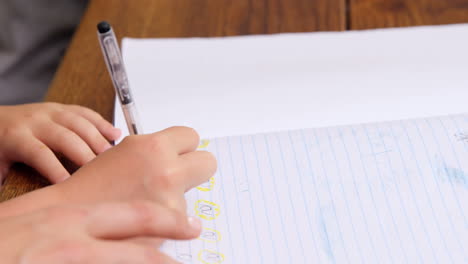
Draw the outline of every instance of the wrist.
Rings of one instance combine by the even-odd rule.
[[[28,193],[4,202],[0,204],[0,219],[15,216],[45,208],[57,205],[64,203],[62,192],[60,190],[58,185],[53,185],[37,190]]]

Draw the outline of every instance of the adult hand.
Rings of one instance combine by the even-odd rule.
[[[114,127],[97,113],[84,107],[73,105],[64,105],[56,103],[38,103],[13,106],[0,106],[0,180],[4,177],[13,162],[22,162],[34,168],[53,183],[57,183],[67,179],[70,175],[57,158],[54,152],[61,153],[79,166],[84,165],[111,146],[108,140],[116,140],[120,135],[120,131]]]
[[[79,263],[99,263],[103,264],[126,263],[152,264],[159,263],[177,263],[158,250],[157,246],[161,239],[193,239],[199,235],[201,228],[201,222],[195,218],[188,218],[182,213],[151,202],[141,201],[136,201],[129,203],[116,203],[76,206],[63,206],[45,209],[17,216],[4,219],[0,221],[0,248],[1,264],[56,264]]]

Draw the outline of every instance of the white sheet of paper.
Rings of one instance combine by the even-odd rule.
[[[185,125],[195,127],[204,138],[283,130],[401,119],[468,112],[468,24],[443,26],[344,32],[309,33],[217,38],[163,39],[123,39],[123,54],[131,86],[141,118],[141,123],[146,133],[157,131],[172,125]],[[115,125],[127,133],[120,107],[117,103],[115,119]]]
[[[210,141],[205,148],[217,156],[219,168],[210,184],[205,184],[187,193],[189,214],[201,217],[204,229],[200,238],[189,242],[172,241],[165,244],[162,250],[183,263],[235,264],[332,263],[467,263],[468,253],[468,146],[468,115],[441,118],[421,119],[340,127],[298,130],[285,132],[221,138]]]

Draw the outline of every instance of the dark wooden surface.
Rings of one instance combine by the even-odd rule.
[[[349,29],[368,29],[373,28],[396,27],[423,25],[452,24],[455,23],[468,23],[468,0],[348,0],[348,9],[347,24]]]
[[[133,37],[199,37],[281,33],[280,32],[341,31],[345,30],[457,23],[468,22],[468,0],[140,0],[136,1],[120,0],[91,0],[87,10],[50,87],[46,100],[63,103],[83,105],[95,110],[112,122],[113,117],[114,93],[97,41],[95,26],[101,20],[107,20],[113,25],[118,37],[126,36]],[[23,165],[16,165],[8,176],[0,195],[0,200],[6,200],[48,184],[32,170]]]

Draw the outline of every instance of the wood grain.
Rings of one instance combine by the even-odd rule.
[[[396,27],[445,24],[462,23],[468,22],[468,0],[348,0],[348,29],[364,29],[379,28]]]
[[[107,20],[112,24],[118,37],[126,36],[133,37],[201,37],[258,34],[267,34],[285,32],[337,31],[346,29],[346,0],[139,0],[135,1],[123,0],[92,0],[72,41],[50,87],[46,100],[69,104],[79,104],[93,109],[109,120],[113,118],[114,94],[111,82],[103,61],[96,35],[96,24],[102,20]],[[48,184],[39,175],[25,166],[17,165],[7,177],[0,196],[0,200],[6,200]]]

